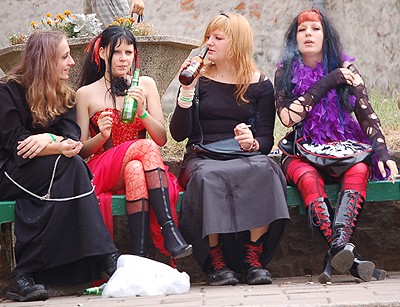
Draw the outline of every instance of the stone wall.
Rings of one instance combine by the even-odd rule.
[[[400,54],[397,49],[400,44],[400,37],[397,32],[400,27],[400,0],[375,1],[371,0],[360,1],[338,0],[293,0],[287,1],[271,0],[267,1],[261,0],[234,0],[230,1],[220,0],[209,1],[191,0],[146,0],[145,20],[154,25],[162,34],[183,36],[195,39],[200,39],[209,20],[215,15],[221,12],[236,11],[247,17],[253,28],[255,48],[254,56],[260,69],[273,79],[274,70],[281,51],[284,34],[290,22],[300,10],[310,8],[314,5],[324,9],[327,16],[333,21],[341,35],[344,47],[348,54],[355,57],[357,66],[366,79],[367,88],[381,91],[385,94],[398,96],[399,92],[400,76],[398,72],[400,65]],[[3,8],[0,14],[0,47],[8,45],[7,36],[13,31],[28,32],[31,21],[38,21],[47,11],[56,14],[68,9],[75,13],[81,13],[83,0],[69,1],[45,0],[5,0],[1,3]],[[176,79],[163,98],[165,110],[168,114],[173,109],[176,92]]]

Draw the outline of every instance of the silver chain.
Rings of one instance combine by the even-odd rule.
[[[59,155],[56,160],[53,169],[52,175],[49,186],[48,191],[44,196],[40,196],[30,191],[19,184],[14,180],[11,177],[7,172],[4,172],[5,176],[14,184],[25,192],[38,199],[48,201],[60,201],[58,202],[72,200],[84,197],[94,192],[94,187],[93,185],[91,191],[78,195],[70,197],[64,198],[50,198],[51,189],[53,184],[56,169],[58,162],[61,157],[61,155]]]

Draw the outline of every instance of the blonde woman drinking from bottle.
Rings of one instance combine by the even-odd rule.
[[[190,85],[182,85],[170,126],[172,135],[176,141],[182,141],[188,138],[187,147],[179,178],[181,184],[186,188],[182,205],[180,225],[185,238],[193,244],[195,258],[204,271],[207,283],[211,285],[234,285],[241,281],[248,284],[270,284],[272,280],[266,266],[271,259],[282,235],[285,223],[289,218],[285,196],[286,182],[280,167],[268,155],[273,145],[273,135],[275,116],[273,89],[271,81],[258,71],[253,60],[253,37],[252,30],[247,20],[239,14],[229,13],[216,16],[209,22],[203,37],[203,44],[209,48],[200,76]],[[197,143],[203,138],[205,144],[227,139],[236,138],[243,151],[250,152],[258,151],[263,154],[236,158],[231,160],[218,160],[211,157],[205,157],[192,150],[192,144]],[[181,72],[191,64],[188,59],[181,65]],[[199,108],[194,98],[196,85],[198,89]]]
[[[82,132],[82,144],[81,156],[89,159],[88,164],[94,175],[94,183],[106,221],[110,215],[104,205],[110,202],[111,194],[126,194],[126,207],[133,254],[148,257],[147,246],[149,236],[150,218],[154,244],[163,252],[173,258],[181,258],[191,254],[191,246],[186,243],[180,234],[174,221],[175,210],[174,206],[179,188],[175,178],[165,170],[159,147],[166,143],[166,130],[157,87],[153,79],[145,76],[140,77],[139,85],[127,90],[131,80],[130,72],[133,64],[137,65],[137,48],[134,36],[128,29],[118,26],[110,26],[94,39],[87,48],[88,54],[84,65],[81,86],[77,93],[77,120]],[[133,123],[127,124],[121,121],[125,92],[137,101],[136,116]],[[153,139],[146,139],[146,131]]]

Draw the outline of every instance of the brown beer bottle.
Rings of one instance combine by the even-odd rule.
[[[196,77],[200,71],[203,66],[204,62],[204,59],[208,51],[208,48],[205,44],[201,49],[199,53],[191,59],[191,62],[189,66],[183,70],[179,76],[179,80],[181,84],[186,85],[190,85]]]

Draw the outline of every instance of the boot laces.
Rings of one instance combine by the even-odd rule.
[[[18,284],[21,284],[19,285],[25,288],[28,287],[35,285],[35,283],[33,279],[30,275],[26,274],[20,274],[18,277]]]
[[[249,244],[245,244],[246,250],[246,254],[245,258],[247,263],[252,267],[262,268],[262,266],[260,260],[260,255],[262,251],[262,244],[258,245],[260,246],[256,246]]]
[[[308,209],[309,213],[308,216],[310,229],[314,226],[318,227],[326,238],[329,244],[332,240],[332,224],[330,219],[328,210],[327,206],[325,202],[319,198],[308,205]]]
[[[338,241],[340,245],[346,244],[350,242],[354,229],[357,218],[364,202],[364,197],[359,193],[355,191],[346,191],[349,198],[346,208],[345,217],[345,222],[342,228],[338,229],[339,233]]]
[[[219,247],[210,250],[210,255],[211,263],[215,270],[217,270],[225,268],[226,266],[223,256],[222,250],[220,246],[217,246]]]

